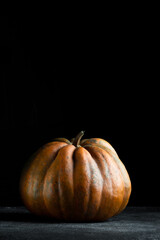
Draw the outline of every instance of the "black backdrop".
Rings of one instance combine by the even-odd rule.
[[[0,57],[2,69],[1,73],[1,119],[1,130],[0,205],[22,205],[18,189],[20,172],[27,158],[42,145],[56,137],[73,138],[80,130],[85,130],[85,138],[96,137],[103,138],[110,142],[117,151],[121,159],[125,165],[130,175],[132,183],[132,194],[128,205],[160,205],[160,199],[158,195],[159,180],[158,167],[159,160],[157,139],[158,133],[158,81],[158,64],[156,60],[156,30],[150,22],[150,17],[141,17],[135,14],[109,18],[105,16],[82,14],[73,17],[60,15],[55,17],[48,14],[35,14],[7,15],[3,16],[1,20],[1,52]]]

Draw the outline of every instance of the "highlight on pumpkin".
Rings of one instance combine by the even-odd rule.
[[[123,211],[127,205],[131,194],[131,183],[129,175],[124,165],[113,147],[105,140],[99,138],[81,139],[84,135],[84,131],[81,131],[77,136],[70,141],[65,138],[56,138],[51,142],[47,143],[35,152],[31,157],[26,164],[23,169],[20,180],[20,193],[24,204],[28,210],[37,215],[62,220],[75,222],[82,221],[104,221]]]

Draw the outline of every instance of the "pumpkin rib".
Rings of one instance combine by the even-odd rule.
[[[55,161],[57,157],[60,150],[66,146],[66,144],[57,149],[56,153],[55,154],[54,159],[52,155],[52,160],[49,166],[48,167],[48,168],[45,173],[42,180],[42,195],[43,201],[46,211],[46,213],[44,215],[50,216],[50,212],[47,206],[45,201],[44,188],[45,179],[49,171],[49,170]],[[58,144],[59,146],[60,142],[52,142],[54,144]],[[46,144],[46,146],[50,146],[50,144]],[[63,144],[63,142],[60,143]]]
[[[123,173],[122,175],[122,170],[120,166],[121,162],[122,163],[117,154],[115,153],[117,152],[113,152],[110,148],[109,150],[106,146],[106,148],[103,146],[100,147],[105,150],[112,158],[115,163],[116,163],[117,167],[119,170],[119,172],[123,180],[124,190],[123,199],[121,204],[118,210],[113,216],[117,214],[119,212],[120,212],[121,207],[123,204],[125,196],[125,192],[126,192],[124,179],[125,178]],[[119,165],[118,163],[119,161]]]
[[[84,148],[80,147],[79,147],[75,149],[74,158],[75,163],[74,167],[74,207],[75,215],[74,213],[75,219],[77,219],[84,220],[85,214],[87,210],[87,207],[89,203],[90,189],[90,181],[91,175],[89,163],[85,155],[86,155],[86,152],[84,152]]]
[[[119,174],[119,181],[121,178],[121,183],[123,187],[123,191],[122,191],[124,194],[124,183],[122,175],[120,170],[110,154],[106,151],[106,152],[109,157],[108,159],[106,156],[107,155],[102,153],[102,155],[108,166],[109,173],[112,185],[112,198],[111,205],[108,212],[108,216],[111,217],[109,216],[114,216],[117,212],[119,209],[120,208],[116,209],[112,206],[114,206],[114,201],[117,201],[117,197],[115,198],[116,194],[118,197],[118,201],[119,199],[120,193],[117,194],[115,190],[119,190],[119,188],[117,188],[117,184],[113,183],[115,182],[114,181],[118,176]],[[119,207],[120,207],[123,200],[123,197],[121,197],[121,202],[120,200]],[[115,169],[117,169],[118,170],[116,174],[115,174]],[[115,163],[115,167],[112,166],[114,166],[113,162]],[[115,175],[113,174],[118,175],[114,177],[113,176]],[[115,205],[117,208],[117,203]],[[120,181],[116,182],[118,183]],[[104,149],[103,151],[105,151]],[[116,185],[116,189],[115,187]]]
[[[124,165],[121,161],[116,155],[112,155],[112,157],[116,163],[118,167],[118,169],[119,169],[123,179],[124,185],[124,191],[123,200],[121,205],[117,213],[117,214],[121,212],[126,206],[129,200],[130,192],[131,188],[129,176]]]
[[[102,195],[103,196],[104,182],[103,176],[102,178],[102,184],[101,197],[100,201],[99,206],[95,215],[93,218],[93,221],[95,219],[96,221],[96,219],[101,207],[101,204],[103,199]],[[98,163],[97,162],[96,158],[94,158],[91,152],[87,149],[89,153],[95,162],[97,167],[98,167],[100,174],[102,174],[101,171],[101,169]]]
[[[103,179],[101,175],[101,173],[96,163],[89,152],[85,149],[82,147],[80,147],[81,151],[83,151],[83,159],[85,159],[86,163],[88,166],[90,175],[89,179],[89,183],[88,190],[87,189],[85,190],[88,195],[88,200],[86,204],[86,209],[84,213],[83,214],[85,219],[87,220],[91,220],[97,213],[101,201],[103,185]],[[82,153],[81,154],[82,156]],[[92,207],[93,206],[95,207]]]
[[[51,212],[51,208],[47,205],[49,205],[46,199],[46,197],[49,192],[49,190],[46,182],[53,182],[52,183],[52,185],[54,180],[58,185],[58,175],[59,171],[58,159],[57,160],[59,152],[65,147],[67,146],[66,143],[65,145],[58,149],[55,157],[51,163],[49,167],[46,172],[43,182],[43,195],[44,203],[46,207],[47,211],[47,215],[50,215],[54,217],[54,213]],[[60,200],[59,196],[59,192],[56,192],[58,193],[54,195],[57,196],[57,208],[61,219],[62,214],[61,209],[59,204]],[[54,191],[58,191],[58,187],[56,190],[56,183],[55,186]],[[54,164],[55,166],[56,163],[58,166],[57,168],[55,168]],[[59,144],[60,144],[60,142],[56,142]],[[55,177],[54,175],[55,172]],[[48,180],[49,177],[49,181]],[[52,194],[53,196],[53,193]]]
[[[108,152],[112,157],[115,162],[116,162],[117,166],[119,169],[123,179],[124,183],[124,189],[125,187],[124,193],[123,200],[121,205],[117,213],[117,214],[121,212],[126,206],[129,200],[129,198],[128,198],[130,195],[130,191],[127,190],[131,188],[130,179],[128,173],[124,165],[121,160],[120,160],[118,155],[111,151],[111,149],[107,149],[107,147],[101,146],[99,146]]]
[[[117,152],[115,150],[111,145],[111,144],[103,139],[99,138],[92,138],[88,139],[85,139],[81,141],[82,146],[85,147],[85,145],[89,145],[88,144],[100,146],[103,148],[103,147],[107,147],[110,151],[111,152],[117,155],[118,156]]]
[[[60,184],[61,186],[60,181],[60,165],[57,171],[57,181],[58,189],[57,187],[58,191],[58,194],[57,194],[59,201],[58,200],[59,204],[59,208],[61,213],[61,218],[64,219],[64,212],[62,210],[61,196],[60,192],[61,194]]]
[[[102,199],[103,183],[103,178],[100,170],[99,167],[94,159],[91,155],[89,151],[87,151],[89,155],[90,160],[89,163],[91,175],[91,181],[90,185],[89,198],[87,210],[85,216],[86,214],[86,219],[88,219],[89,220],[94,218],[99,210]],[[89,206],[94,206],[94,209]],[[97,191],[97,193],[94,192]]]
[[[123,201],[117,214],[121,212],[126,206],[129,200],[130,193],[131,192],[127,190],[131,188],[130,179],[128,173],[124,165],[116,153],[117,152],[113,152],[112,149],[106,147],[102,145],[94,143],[90,144],[88,144],[83,147],[92,146],[90,147],[95,146],[96,146],[102,149],[103,149],[110,154],[113,159],[116,163],[116,164],[119,169],[123,179],[125,188],[123,199]]]
[[[100,149],[104,149],[113,159],[116,163],[117,166],[120,171],[119,170],[121,177],[122,175],[122,177],[124,181],[124,177],[118,164],[117,165],[117,161],[114,159],[116,158],[120,159],[119,158],[116,152],[115,153],[112,149],[102,146],[104,145],[97,144],[95,143],[96,146],[102,148]],[[118,211],[116,211],[118,212],[114,214],[117,214],[119,211],[120,213],[121,206],[123,205],[125,194],[125,190],[124,193],[122,204],[120,206]]]
[[[102,176],[101,178],[102,184],[100,195],[99,206],[97,210],[94,215],[93,217],[92,215],[93,220],[94,218],[97,214],[97,212],[98,212],[101,205],[102,197],[102,193],[104,185],[104,180]],[[101,177],[102,174],[101,173],[101,169],[100,169],[98,164],[97,163],[97,162],[93,157],[90,152],[91,151],[89,151],[86,149],[88,152],[90,156],[94,162],[97,168],[100,175]],[[93,174],[93,170],[91,168],[91,162],[90,165],[91,177]],[[87,216],[88,208],[87,210],[86,214]],[[92,183],[91,181],[91,183],[90,186]],[[89,204],[88,207],[89,209]]]
[[[59,198],[58,183],[58,172],[59,167],[57,161],[55,160],[51,166],[44,180],[44,187],[43,192],[44,200],[47,210],[49,216],[56,218],[62,218],[62,214],[60,206]],[[55,210],[55,206],[56,204],[56,208]]]
[[[110,165],[111,166],[114,164],[109,164],[108,161],[110,162],[111,161],[115,161],[111,158],[113,157],[108,153],[103,149],[102,150],[102,151],[100,147],[94,144],[95,145],[91,144],[93,145],[87,145],[85,146],[87,150],[91,153],[92,156],[95,161],[98,161],[95,159],[99,159],[100,157],[100,156],[98,157],[94,157],[94,151],[99,153],[101,156],[102,159],[101,160],[105,161],[106,165],[106,166],[108,170],[109,177],[107,178],[108,180],[112,179],[111,175],[112,175],[110,171],[111,171]],[[115,214],[111,213],[111,216],[110,215],[110,211],[112,211],[112,201],[109,201],[110,204],[107,204],[109,210],[107,212],[108,218],[110,217],[114,215]],[[115,195],[114,192],[113,182],[111,180],[110,183],[110,192],[111,190],[110,194],[112,197],[112,195],[114,196]],[[120,171],[117,166],[115,162],[114,162],[116,169],[117,167],[119,177],[120,177],[122,181],[120,182],[123,182],[123,179]],[[108,154],[110,160],[106,160],[106,155],[105,152]],[[99,213],[101,210],[100,208],[99,211],[95,217],[95,219],[97,218]],[[105,174],[106,176],[105,172],[104,174],[102,174],[104,178],[106,177]],[[96,150],[95,148],[97,147],[98,149]],[[105,182],[104,180],[104,186],[105,184],[106,180]],[[106,183],[107,185],[109,184],[107,183]],[[92,152],[91,150],[92,148]],[[105,151],[104,153],[103,151]],[[103,168],[102,169],[103,171]],[[112,170],[113,172],[113,169]]]
[[[22,176],[20,181],[22,198],[30,210],[39,215],[40,214],[45,214],[46,210],[44,203],[43,194],[43,181],[47,171],[50,165],[52,164],[53,160],[53,152],[56,156],[56,150],[55,148],[59,145],[63,145],[63,143],[54,144],[51,144],[47,145],[39,150],[36,155],[34,155],[33,161],[30,162],[25,169]],[[46,159],[46,161],[43,160]],[[38,173],[40,172],[41,174]]]
[[[88,214],[90,202],[91,200],[91,192],[92,178],[92,174],[91,165],[89,161],[88,162],[88,158],[87,160],[90,174],[90,178],[89,181],[90,179],[89,183],[88,198],[87,206],[86,210],[84,214],[86,218],[89,218],[89,214]]]
[[[116,167],[118,171],[119,175],[120,179],[121,177],[122,189],[122,195],[120,203],[119,201],[119,206],[118,207],[114,212],[113,214],[112,212],[112,216],[113,216],[118,212],[123,201],[124,191],[124,184],[123,177],[120,170],[117,166],[117,165],[116,163]],[[112,190],[113,188],[113,196],[115,193],[115,189],[113,186]],[[113,183],[115,178],[113,176],[112,181],[112,185]],[[114,159],[112,157],[111,155],[111,159]],[[112,210],[112,208],[109,209]]]
[[[104,155],[100,152],[101,155],[103,160],[105,160],[105,162],[108,172],[109,177],[107,179],[109,180],[110,188],[110,197],[112,195],[113,191],[113,183],[112,182],[110,169],[107,163],[105,157],[104,159]],[[110,203],[109,205],[108,203],[107,205],[109,210],[107,212],[107,217],[108,219],[110,215],[109,215],[111,208],[111,200],[111,198],[109,203]],[[108,184],[106,181],[105,183],[108,185]],[[105,184],[104,185],[105,187]]]
[[[109,218],[110,214],[108,213],[110,213],[112,201],[111,202],[112,198],[111,197],[113,193],[113,183],[112,182],[110,169],[107,162],[106,161],[103,154],[100,153],[102,157],[103,161],[104,161],[107,168],[108,175],[109,175],[107,179],[107,181],[105,181],[104,188],[106,183],[106,188],[108,188],[108,183],[109,181],[110,189],[110,196],[109,200],[107,204],[108,209],[107,214],[107,218]],[[106,203],[108,199],[107,198],[106,196]]]
[[[64,219],[65,219],[69,218],[72,212],[73,204],[73,195],[74,197],[73,188],[73,159],[72,157],[75,150],[75,146],[71,145],[68,145],[59,151],[58,162],[59,160],[59,166],[58,183],[59,195],[61,211],[62,211]]]
[[[89,169],[90,175],[89,181],[90,179],[89,184],[88,197],[87,207],[85,212],[84,215],[88,217],[88,212],[89,206],[91,195],[91,187],[92,181],[91,183],[92,176],[91,167],[89,162],[87,158],[88,165]]]

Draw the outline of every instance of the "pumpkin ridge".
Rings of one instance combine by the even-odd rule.
[[[86,144],[88,145],[84,146],[88,151],[91,155],[93,159],[94,159],[100,170],[100,172],[102,176],[103,181],[103,185],[101,199],[99,206],[99,208],[97,212],[93,218],[93,221],[99,220],[99,216],[101,218],[100,212],[102,207],[104,197],[103,199],[103,196],[104,190],[106,182],[106,179],[104,179],[103,172],[103,170],[102,170],[104,166],[103,167],[103,163],[101,163],[102,159],[98,162],[100,163],[98,164],[95,159],[97,158],[94,156],[95,152],[94,154],[94,149],[96,146],[92,144]],[[105,165],[107,169],[107,172],[109,172],[107,163],[106,162],[103,157],[103,162],[105,162]],[[96,153],[98,152],[99,155],[101,153],[99,152],[101,151],[96,151]],[[110,183],[112,182],[109,179]],[[100,150],[100,148],[98,149]],[[101,168],[100,166],[101,164]],[[102,158],[102,155],[101,156]]]
[[[99,149],[98,152],[101,156],[104,161],[106,166],[108,170],[107,171],[109,175],[110,176],[106,178],[109,180],[110,184],[110,195],[113,195],[114,197],[114,191],[112,179],[111,175],[111,170],[110,165],[113,165],[108,162],[113,161],[115,165],[115,166],[118,170],[119,177],[121,177],[121,180],[123,180],[122,174],[121,173],[116,163],[112,158],[111,154],[106,151],[103,149],[100,151],[101,148],[95,144],[93,146],[93,144],[91,145],[86,145],[86,147],[88,151],[90,150],[87,147],[88,147],[93,149],[97,147]],[[113,214],[111,214],[112,206],[112,199],[109,199],[108,208],[109,210],[107,212],[107,218],[108,218],[116,214],[118,210]],[[96,219],[100,217],[97,215],[99,215],[101,210],[101,205],[97,214],[94,218],[95,221]],[[105,152],[109,155],[110,159],[106,160]],[[92,156],[94,160],[93,153],[91,151],[90,153]],[[105,181],[103,187],[104,187],[106,183]],[[124,182],[122,181],[123,183],[123,187],[124,186]],[[102,150],[103,151],[105,151],[103,154]],[[120,205],[119,208],[121,205],[120,203]],[[103,177],[103,174],[102,175]],[[103,199],[103,196],[102,197]]]
[[[68,145],[66,145],[62,147],[57,150],[55,158],[53,160],[49,166],[47,170],[43,179],[43,191],[42,189],[43,193],[43,200],[48,213],[48,215],[50,215],[50,211],[47,206],[45,202],[44,189],[45,178],[46,178],[49,171],[52,165],[56,160],[60,150],[67,146]],[[60,206],[58,206],[61,217],[62,215],[60,205],[58,204]],[[55,172],[57,173],[55,178],[58,178],[58,172],[60,171]],[[57,202],[59,203],[61,201],[58,200]],[[59,200],[59,194],[57,195],[58,197]]]
[[[57,171],[57,181],[58,189],[57,187],[58,191],[58,195],[57,193],[58,201],[59,210],[61,214],[61,218],[64,219],[64,212],[62,211],[62,207],[60,193],[60,166]]]
[[[97,211],[93,217],[93,220],[97,218],[96,217],[98,214],[101,206],[102,200],[104,198],[102,198],[104,186],[104,181],[103,176],[102,178],[102,187],[100,200],[98,209],[97,210]],[[87,148],[88,151],[95,163],[99,171],[101,176],[103,175],[102,174],[102,173],[100,168],[96,160],[93,156],[91,152],[90,154],[90,152]]]
[[[124,191],[123,195],[123,199],[121,204],[116,214],[120,213],[125,207],[126,206],[128,202],[127,199],[129,200],[127,196],[129,194],[130,196],[130,193],[128,193],[128,188],[125,182],[125,176],[123,176],[127,174],[127,173],[125,169],[125,166],[124,165],[119,158],[120,157],[118,157],[114,154],[111,155],[118,168],[123,180]],[[124,170],[125,172],[125,173],[123,172]]]
[[[119,209],[117,214],[123,210],[126,206],[129,200],[130,192],[128,192],[128,186],[125,182],[125,181],[126,176],[124,175],[127,175],[129,180],[130,180],[129,177],[128,172],[127,172],[125,167],[122,161],[120,160],[118,155],[110,149],[100,144],[98,144],[94,142],[95,143],[88,144],[83,146],[85,147],[89,147],[87,146],[91,147],[95,146],[100,148],[106,151],[113,159],[116,164],[123,179],[124,185],[124,194],[122,203]]]
[[[74,149],[72,157],[73,167],[73,171],[72,175],[73,183],[73,201],[74,203],[75,192],[75,188],[74,184],[75,186],[74,176],[75,168],[75,164],[76,160],[75,155],[77,148],[75,148],[75,151]],[[74,205],[74,204],[73,203],[73,205]],[[74,209],[73,208],[73,210],[74,210]]]
[[[106,147],[106,149],[103,145],[102,147],[100,146],[101,148],[107,152],[113,161],[115,163],[119,173],[120,178],[121,177],[123,184],[123,196],[121,204],[120,203],[119,208],[113,215],[112,216],[116,215],[119,211],[119,210],[120,209],[122,204],[123,204],[123,202],[125,191],[124,177],[123,176],[121,170],[119,166],[115,160],[116,154],[114,154],[111,150]],[[110,167],[109,168],[108,167],[109,173],[111,177],[110,168]],[[112,186],[112,192],[114,192],[114,188]],[[112,210],[112,209],[110,206],[110,210]],[[104,158],[105,159],[104,155],[102,154]],[[111,211],[107,212],[110,213],[110,212]],[[120,160],[119,157],[118,159]],[[113,183],[112,184],[113,186]],[[113,194],[114,196],[114,193]]]
[[[104,160],[107,167],[109,177],[108,177],[110,184],[111,188],[110,186],[111,192],[111,196],[113,193],[113,184],[111,176],[111,170],[109,166],[107,165],[109,165],[106,160],[103,154],[100,152],[101,155],[103,159]],[[109,210],[107,213],[107,216],[110,216],[111,207],[111,203],[112,201],[111,200],[109,201],[110,203],[109,207],[110,205]]]
[[[103,179],[100,168],[99,167],[89,151],[86,149],[82,147],[87,153],[88,157],[87,161],[89,166],[90,175],[89,188],[89,196],[87,206],[87,208],[84,214],[84,215],[87,221],[88,220],[95,218],[93,217],[96,216],[100,206],[102,199],[103,183]],[[93,188],[95,192],[95,187],[98,191],[98,195],[94,195],[93,192]],[[91,207],[94,202],[96,204],[94,208],[93,209],[89,208]],[[100,187],[100,189],[98,185],[102,186]],[[92,201],[92,205],[91,203]]]
[[[91,196],[91,187],[92,181],[90,180],[89,183],[89,192],[88,196],[89,194],[87,206],[85,213],[84,214],[86,218],[88,214],[89,205]],[[90,174],[90,178],[91,180],[92,178],[92,174],[91,167],[89,161],[88,162],[89,170]]]
[[[50,144],[49,146],[45,146],[45,148],[41,148],[32,156],[30,160],[26,162],[26,167],[24,167],[23,173],[20,180],[21,196],[24,201],[25,202],[28,209],[36,214],[39,214],[46,215],[46,206],[44,205],[43,190],[44,179],[47,171],[50,165],[52,164],[53,160],[53,151],[55,155],[56,149],[57,147],[58,149],[58,144],[57,146]],[[49,163],[47,163],[41,159],[41,154],[45,154],[48,151],[50,151],[49,158],[47,161]],[[37,170],[40,168],[41,170],[41,175],[39,175]],[[45,165],[45,167],[43,167],[43,162]]]
[[[126,169],[123,163],[119,158],[119,156],[110,149],[106,147],[99,144],[99,147],[103,149],[108,152],[113,159],[117,166],[123,179],[124,187],[124,191],[123,200],[121,205],[117,213],[117,214],[121,212],[126,206],[129,200],[128,196],[130,196],[130,192],[128,192],[128,186],[129,182],[128,183],[127,185],[126,180],[126,176],[127,176],[129,181],[130,181],[130,179],[127,171],[126,170]],[[129,186],[130,188],[130,185]]]
[[[46,186],[45,192],[45,194],[44,194],[44,190],[43,193],[44,200],[48,213],[48,215],[52,217],[55,217],[55,211],[53,214],[53,211],[49,208],[51,207],[47,205],[49,204],[45,201],[48,201],[44,199],[46,199],[46,196],[45,195],[47,191],[48,191],[48,189]],[[59,190],[58,192],[57,190],[58,194],[56,194],[57,199],[57,203],[56,207],[58,210],[58,214],[60,219],[62,218],[62,214],[60,206],[59,194]],[[53,168],[56,169],[56,170],[54,170],[55,174],[55,176],[53,172],[53,174],[54,178],[56,183],[58,184],[58,173],[59,171],[57,169],[59,169],[57,166],[57,168]],[[48,177],[46,174],[46,178]],[[44,181],[45,183],[45,180]],[[58,188],[57,189],[58,191]]]
[[[95,163],[100,174],[102,179],[102,185],[100,195],[99,205],[96,212],[95,213],[93,217],[92,215],[92,219],[96,218],[97,215],[99,211],[101,204],[102,200],[102,196],[104,185],[104,179],[103,179],[101,171],[96,161],[92,156],[91,154],[90,154],[92,158]],[[93,173],[92,169],[91,172],[91,179],[93,174]],[[91,186],[92,182],[92,180],[90,184]],[[89,150],[88,152],[90,153]],[[89,204],[88,207],[89,209]],[[91,166],[91,164],[89,165]],[[89,168],[91,169],[91,167]],[[87,210],[88,212],[88,209]]]
[[[86,159],[86,154],[87,150],[82,147],[79,147],[75,149],[75,154],[74,158],[75,162],[74,175],[74,208],[75,212],[74,216],[76,220],[81,219],[79,220],[84,220],[85,214],[88,208],[90,193],[90,187],[91,181],[90,183],[91,173],[89,163],[87,157]],[[84,186],[85,183],[85,188]],[[80,176],[79,174],[80,172]]]
[[[58,180],[58,193],[60,201],[60,206],[62,214],[64,219],[69,219],[67,218],[73,217],[71,215],[73,207],[73,199],[74,195],[73,186],[73,154],[75,150],[75,146],[71,145],[67,145],[62,149],[60,150],[59,155],[57,160],[59,161]]]

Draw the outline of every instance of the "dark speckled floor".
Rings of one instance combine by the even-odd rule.
[[[28,212],[25,208],[21,207],[0,207],[0,239],[4,240],[7,239],[15,240],[20,239],[27,240],[31,239],[35,239],[39,240],[44,239],[46,240],[51,239],[57,240],[62,239],[78,240],[85,239],[97,239],[104,240],[102,239],[110,240],[114,239],[127,240],[152,240],[160,240],[160,208],[134,207],[127,207],[125,211],[118,215],[105,222],[91,223],[71,223],[57,222],[39,219]]]

